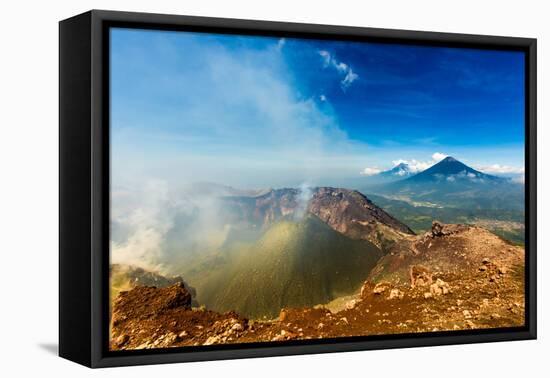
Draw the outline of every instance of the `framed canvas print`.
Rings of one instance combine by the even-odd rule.
[[[60,356],[91,367],[144,364],[527,339],[536,338],[536,41],[532,39],[101,11],[92,11],[60,22]]]

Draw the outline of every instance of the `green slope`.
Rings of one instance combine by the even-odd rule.
[[[270,227],[260,239],[250,247],[245,249],[236,257],[217,275],[216,279],[212,279],[198,290],[199,300],[210,308],[219,311],[235,310],[244,315],[254,318],[277,316],[281,308],[310,306],[328,302],[339,296],[351,294],[358,289],[382,254],[374,245],[368,242],[350,239],[335,231],[315,216],[309,214],[302,222],[281,221]]]

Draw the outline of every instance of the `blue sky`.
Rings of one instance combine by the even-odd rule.
[[[111,117],[113,182],[122,185],[150,178],[167,180],[180,184],[196,181],[212,181],[241,187],[296,186],[305,183],[335,185],[348,179],[390,168],[399,161],[406,161],[421,169],[450,154],[470,165],[493,174],[521,174],[524,163],[524,62],[522,53],[496,51],[351,42],[203,34],[197,33],[112,29],[111,34]]]

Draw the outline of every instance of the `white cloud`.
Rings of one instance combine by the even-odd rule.
[[[111,246],[111,262],[129,264],[152,270],[161,270],[162,243],[166,234],[171,228],[173,223],[171,211],[167,211],[168,189],[165,182],[158,181],[149,181],[143,184],[143,190],[114,190],[112,194],[113,198],[113,205],[111,217],[112,221],[111,227],[112,231]]]
[[[113,188],[113,196],[111,216],[111,263],[128,264],[155,271],[173,274],[173,262],[181,262],[185,257],[198,252],[206,252],[218,248],[226,239],[229,229],[220,215],[222,208],[215,194],[198,193],[190,189],[176,189],[166,181],[155,179],[146,179],[138,185],[131,185],[132,189]]]
[[[399,176],[404,176],[408,174],[410,172],[404,169],[399,169],[395,174]]]
[[[353,82],[359,78],[359,75],[353,72],[352,68],[349,65],[334,58],[331,53],[325,50],[321,50],[317,53],[322,57],[323,61],[323,65],[325,68],[330,66],[334,68],[341,75],[343,75],[343,79],[341,81],[341,86],[343,90],[346,90]]]
[[[153,118],[146,105],[139,113],[145,115],[134,123],[116,122],[113,139],[117,153],[113,158],[113,181],[123,184],[127,177],[143,175],[184,183],[191,181],[218,181],[239,186],[275,186],[294,185],[304,179],[314,181],[321,176],[356,175],[363,167],[349,164],[347,173],[342,169],[328,173],[325,162],[342,155],[350,156],[352,151],[364,150],[357,142],[349,139],[345,130],[340,127],[333,108],[327,105],[329,99],[324,92],[317,93],[317,97],[302,97],[288,79],[288,68],[282,54],[274,49],[279,40],[273,40],[270,48],[239,54],[218,46],[206,46],[192,39],[188,44],[195,61],[205,63],[198,71],[194,65],[180,67],[172,79],[171,70],[161,76],[168,81],[163,86],[163,96],[177,100],[169,111]],[[151,64],[146,64],[139,78],[151,78],[158,73],[149,71]],[[118,113],[131,115],[129,107],[117,105]],[[142,87],[158,85],[143,79]],[[154,153],[144,154],[143,147],[151,149]],[[145,62],[155,54],[144,54]],[[255,157],[262,153],[261,165]],[[239,83],[237,91],[233,83]],[[128,59],[133,62],[142,59]]]
[[[322,51],[319,51],[319,55],[323,58],[325,68],[326,67],[328,67],[330,65],[331,61],[331,57],[330,53],[324,50],[320,50]]]
[[[381,172],[382,170],[378,168],[374,167],[368,167],[364,169],[364,170],[360,172],[360,175],[366,176],[370,176],[375,175]]]
[[[282,38],[278,40],[276,47],[278,51],[281,51],[285,45],[286,43],[286,39],[284,38]]]
[[[405,159],[400,159],[392,161],[394,167],[402,163],[404,163],[408,165],[412,173],[417,173],[425,170],[447,157],[448,155],[440,152],[436,152],[431,156],[431,160],[425,161],[421,161],[414,159],[407,160]]]
[[[347,88],[348,87],[358,78],[358,75],[353,72],[350,67],[343,81],[342,82],[343,87]]]
[[[341,62],[337,63],[334,63],[337,70],[341,73],[347,73],[348,71],[348,67],[345,63]]]
[[[481,170],[480,171],[488,173],[501,174],[524,174],[525,170],[524,167],[516,167],[504,165],[497,164],[493,164],[491,165],[483,166],[479,166],[475,169]]]
[[[401,159],[396,160],[392,161],[394,167],[402,163],[407,164],[409,167],[411,172],[416,173],[420,172],[428,168],[435,163],[432,161],[428,162],[424,162],[413,159],[409,160]]]
[[[438,162],[448,157],[448,155],[443,153],[437,152],[432,155],[432,160]]]

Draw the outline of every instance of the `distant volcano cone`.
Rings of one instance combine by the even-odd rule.
[[[383,196],[405,201],[414,207],[461,209],[488,210],[493,211],[503,209],[507,210],[522,211],[524,206],[524,187],[512,181],[508,178],[491,175],[479,171],[454,158],[449,156],[425,170],[411,177],[377,187],[373,193]],[[394,212],[391,207],[386,207],[389,211]],[[401,214],[401,219],[407,219]]]
[[[501,178],[483,173],[472,168],[454,158],[449,156],[427,169],[408,179],[409,182],[430,181],[436,181],[448,178],[449,177],[453,177],[453,179],[478,179],[501,180]]]
[[[383,179],[400,179],[408,177],[413,175],[414,173],[410,166],[406,163],[403,162],[398,164],[392,168],[388,170],[380,172],[376,177]]]

